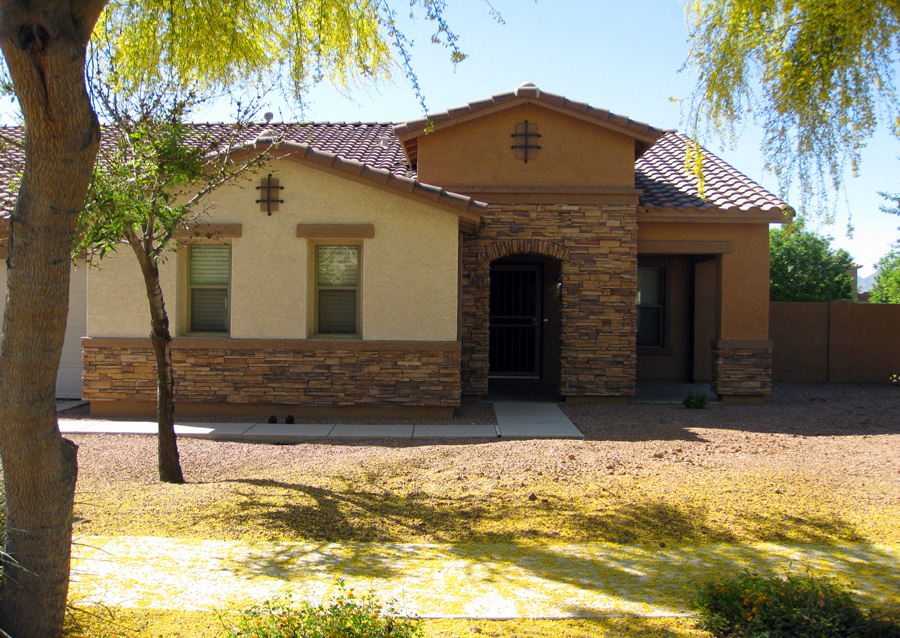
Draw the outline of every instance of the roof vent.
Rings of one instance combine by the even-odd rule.
[[[381,148],[386,149],[390,148],[392,140],[391,136],[383,136],[379,138],[379,144]]]
[[[274,117],[272,112],[266,112],[263,117],[265,123],[267,124],[271,122],[273,118]]]

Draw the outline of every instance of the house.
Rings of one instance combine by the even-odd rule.
[[[72,269],[70,277],[68,318],[56,384],[56,398],[61,399],[80,399],[82,395],[82,359],[81,340],[86,334],[87,311],[86,306],[87,284],[87,269],[82,263],[81,267]],[[8,221],[4,213],[9,214],[0,205],[0,292],[0,321],[5,310],[6,302],[8,239]],[[4,186],[10,183],[9,167],[0,167],[0,179]],[[4,194],[0,186],[0,199]],[[7,203],[9,198],[3,198]]]
[[[188,233],[160,273],[173,326],[177,408],[180,414],[380,414],[386,416],[437,416],[447,414],[465,398],[486,395],[491,379],[509,377],[550,382],[568,402],[626,402],[640,380],[706,380],[726,402],[759,402],[771,389],[772,350],[768,327],[768,224],[782,221],[786,204],[713,155],[702,150],[705,193],[700,198],[695,177],[685,169],[686,138],[527,85],[405,124],[306,124],[290,132],[275,161],[250,184],[231,184],[216,192],[197,239]],[[96,415],[154,413],[155,377],[143,284],[135,258],[124,251],[88,274],[87,335],[83,340],[83,395]],[[247,139],[264,148],[275,125],[250,126]]]

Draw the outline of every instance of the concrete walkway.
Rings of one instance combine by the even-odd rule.
[[[697,581],[734,575],[745,569],[779,573],[812,573],[836,578],[856,592],[864,604],[896,605],[900,582],[900,546],[767,544],[733,545],[635,546],[606,544],[492,545],[333,543],[259,543],[171,538],[123,537],[91,537],[76,539],[69,603],[81,607],[98,605],[193,611],[243,609],[277,596],[293,595],[317,603],[333,592],[339,578],[358,591],[374,590],[382,600],[395,600],[401,613],[428,618],[583,618],[628,615],[649,617],[689,615],[689,600]]]
[[[266,443],[293,443],[314,438],[387,438],[414,439],[505,438],[509,439],[532,438],[585,438],[555,404],[516,402],[494,402],[497,425],[384,424],[364,425],[342,424],[199,423],[176,424],[175,429],[177,436],[221,440]],[[157,422],[81,420],[66,420],[63,413],[59,420],[60,432],[69,433],[157,434]]]

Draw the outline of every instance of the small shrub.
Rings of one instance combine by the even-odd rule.
[[[683,402],[683,404],[686,408],[693,409],[703,409],[707,407],[708,395],[704,392],[690,392]]]
[[[765,576],[745,571],[739,578],[727,581],[710,581],[701,585],[691,601],[697,612],[698,627],[719,638],[900,638],[900,625],[870,616],[859,607],[849,592],[830,579],[813,577],[781,576]]]
[[[372,592],[359,596],[339,582],[339,592],[333,599],[320,605],[313,605],[305,601],[297,602],[286,600],[269,601],[242,612],[237,626],[225,626],[227,638],[413,638],[422,635],[421,620],[397,617],[394,605],[382,605]]]

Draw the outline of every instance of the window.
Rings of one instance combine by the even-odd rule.
[[[189,250],[190,323],[190,332],[215,333],[229,333],[229,299],[231,252],[229,245],[192,245]]]
[[[657,267],[639,267],[638,272],[637,318],[638,329],[636,343],[638,347],[653,347],[660,348],[664,346],[664,304],[665,282],[665,268]]]
[[[360,246],[346,245],[316,245],[315,281],[316,285],[316,333],[322,335],[359,335],[358,320],[358,309]]]

